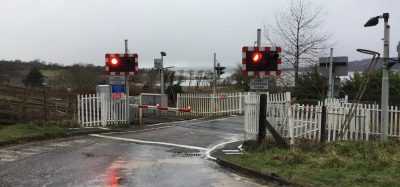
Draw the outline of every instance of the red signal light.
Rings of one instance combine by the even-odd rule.
[[[257,63],[261,61],[263,55],[259,52],[254,52],[251,57],[252,62]]]
[[[112,66],[113,65],[117,65],[119,61],[118,60],[117,58],[112,58],[111,61]]]

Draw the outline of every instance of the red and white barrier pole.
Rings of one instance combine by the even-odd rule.
[[[140,105],[132,104],[130,105],[138,108],[147,109],[154,109],[161,110],[172,111],[187,112],[191,112],[191,108],[190,107],[186,108],[178,108],[170,107],[160,106],[158,103],[156,106],[146,105]]]

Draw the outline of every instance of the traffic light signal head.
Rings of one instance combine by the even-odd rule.
[[[215,67],[216,72],[218,77],[226,72],[222,71],[227,67],[224,67],[220,66],[220,64],[218,62],[217,67]]]
[[[226,68],[224,67],[215,67],[216,71],[217,71],[217,75],[219,76],[225,73],[223,70]]]
[[[138,55],[136,54],[106,54],[105,56],[105,60],[106,74],[111,75],[131,75],[138,74]]]
[[[250,60],[254,63],[259,63],[262,59],[263,56],[262,53],[258,52],[253,52],[251,56],[251,59]]]
[[[280,59],[281,47],[243,47],[242,52],[242,74],[245,76],[265,77],[272,76],[279,76],[281,72],[279,69],[279,64],[281,64],[281,57]]]
[[[115,57],[114,57],[112,58],[111,59],[111,65],[116,66],[118,65],[119,59]]]

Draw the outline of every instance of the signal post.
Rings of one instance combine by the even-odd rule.
[[[121,99],[124,92],[125,96],[125,100],[126,114],[125,112],[126,118],[126,124],[129,125],[130,123],[129,114],[129,75],[138,75],[139,71],[138,70],[138,54],[129,54],[127,44],[127,40],[125,40],[125,53],[121,54],[105,54],[105,73],[110,76],[111,92],[112,93],[111,98],[114,99]]]
[[[275,47],[261,46],[261,29],[257,29],[257,47],[247,46],[242,47],[242,75],[252,77],[252,79],[267,78],[273,76],[280,76],[281,72],[279,66],[281,63],[281,47]],[[260,103],[259,118],[259,123],[258,142],[261,143],[265,140],[266,134],[266,129],[268,129],[271,133],[279,145],[283,146],[287,146],[286,141],[283,139],[266,119],[266,114],[267,96],[265,93],[261,93],[259,89],[257,89],[257,93],[260,93]],[[251,81],[258,83],[263,81]]]

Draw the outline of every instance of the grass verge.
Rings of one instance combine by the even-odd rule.
[[[22,141],[33,140],[52,138],[65,136],[64,135],[66,134],[66,130],[55,125],[50,123],[47,123],[43,124],[19,124],[3,126],[0,126],[0,145],[15,143]]]
[[[296,145],[289,150],[283,149],[270,145],[259,147],[250,144],[244,147],[250,154],[230,156],[225,156],[222,158],[236,164],[267,174],[274,174],[288,181],[304,186],[399,186],[400,170],[400,144],[398,141],[382,142],[337,142],[321,144],[306,141],[302,140],[298,145]]]

